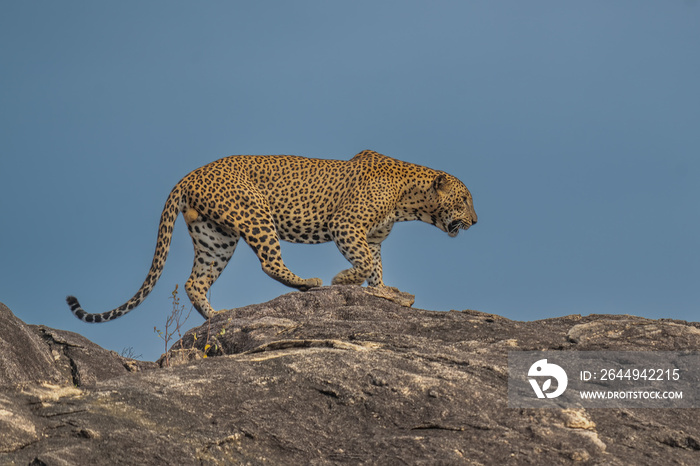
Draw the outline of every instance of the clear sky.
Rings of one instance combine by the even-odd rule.
[[[697,1],[377,1],[102,1],[60,2],[5,1],[0,6],[0,251],[0,299],[23,321],[78,332],[117,353],[130,346],[145,359],[157,359],[164,347],[152,328],[163,329],[170,308],[169,293],[189,277],[193,252],[184,223],[180,218],[164,274],[151,296],[130,315],[100,326],[74,319],[63,299],[74,293],[88,312],[107,312],[132,296],[145,278],[154,249],[158,218],[169,191],[190,170],[231,154],[292,154],[346,160],[365,148],[459,176],[472,191],[479,224],[455,238],[419,221],[398,224],[383,246],[385,283],[416,294],[416,307],[435,310],[474,309],[524,321],[572,314],[611,313],[698,321],[700,292],[700,6]],[[265,276],[250,249],[242,243],[212,292],[212,306],[222,310],[265,301],[292,290]],[[289,268],[302,277],[319,276],[326,283],[348,264],[333,245],[284,245],[282,253]],[[186,328],[204,322],[194,311]]]

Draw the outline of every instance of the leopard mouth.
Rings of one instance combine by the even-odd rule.
[[[464,222],[460,220],[455,220],[451,222],[450,222],[447,229],[448,231],[448,235],[451,237],[456,237],[461,229],[465,229],[464,230],[468,229],[471,225],[467,224]]]

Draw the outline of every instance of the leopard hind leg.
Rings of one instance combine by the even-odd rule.
[[[210,215],[228,231],[235,232],[236,238],[241,238],[249,245],[260,261],[262,269],[267,275],[285,285],[303,291],[322,285],[322,281],[318,278],[303,279],[289,270],[284,263],[281,256],[281,250],[277,228],[272,218],[269,203],[253,186],[247,186],[251,189],[246,189],[239,194],[235,193],[228,193],[227,198],[235,198],[236,202],[232,205],[216,205]]]
[[[188,229],[193,242],[195,254],[191,275],[185,285],[185,289],[190,300],[197,311],[206,319],[211,318],[216,312],[211,306],[207,297],[207,292],[223,271],[234,253],[239,237],[238,235],[202,217],[198,217],[194,220],[188,221]]]
[[[305,292],[311,288],[322,286],[322,281],[318,278],[312,278],[304,279],[291,272],[283,262],[281,254],[281,249],[276,228],[273,222],[263,219],[258,219],[255,225],[247,226],[243,228],[242,235],[246,242],[256,254],[261,264],[262,269],[267,275],[285,285]]]

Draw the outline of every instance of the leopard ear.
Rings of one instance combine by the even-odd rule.
[[[444,191],[445,188],[447,184],[447,180],[444,174],[439,174],[433,181],[432,186],[434,190],[439,191]]]

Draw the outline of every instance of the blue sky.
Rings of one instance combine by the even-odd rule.
[[[474,309],[524,321],[572,314],[611,313],[697,321],[700,304],[700,52],[700,5],[695,1],[371,1],[163,2],[3,2],[0,8],[0,119],[0,212],[0,299],[26,322],[75,331],[116,352],[129,347],[146,359],[156,359],[164,347],[152,327],[164,328],[174,284],[183,285],[190,273],[193,247],[180,219],[164,274],[151,296],[130,315],[103,325],[88,325],[72,317],[63,298],[74,293],[89,312],[103,312],[124,303],[139,288],[151,262],[160,212],[171,187],[190,170],[230,154],[292,154],[346,160],[365,148],[448,172],[462,179],[472,192],[480,224],[453,239],[432,226],[412,221],[397,225],[383,247],[385,283],[416,294],[416,307],[438,310]],[[292,290],[265,276],[251,250],[242,244],[212,291],[212,306],[222,310],[265,301]],[[284,261],[298,275],[329,280],[347,264],[333,244],[310,246],[283,244]],[[186,327],[204,322],[195,311]]]

